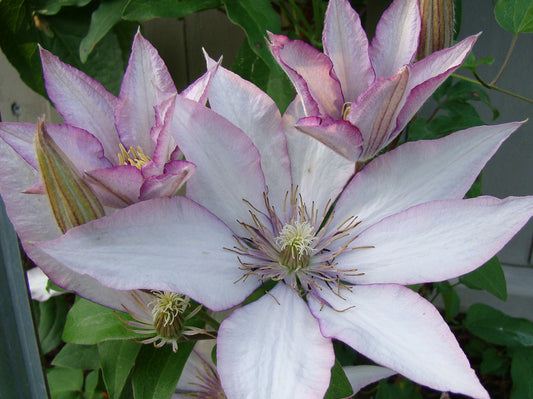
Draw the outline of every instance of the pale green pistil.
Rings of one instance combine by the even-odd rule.
[[[279,259],[280,263],[291,271],[297,271],[308,266],[314,251],[313,248],[316,240],[313,227],[307,222],[296,222],[292,224],[285,225],[276,240],[280,248]]]
[[[159,293],[154,294],[158,297],[154,302],[154,306],[152,310],[154,327],[158,335],[163,338],[170,339],[175,339],[180,338],[184,328],[183,312],[188,305],[188,297],[186,300],[183,296],[173,293],[165,292]]]

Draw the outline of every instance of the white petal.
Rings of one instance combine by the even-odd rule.
[[[358,284],[389,283],[412,284],[447,280],[472,271],[490,259],[512,238],[533,215],[533,196],[528,197],[512,197],[502,200],[491,197],[478,197],[474,199],[435,201],[419,205],[397,214],[391,216],[362,232],[353,243],[354,246],[373,246],[373,248],[358,249],[344,253],[337,258],[340,268],[351,269],[355,268],[364,275],[347,279]]]
[[[211,83],[208,94],[210,107],[216,112],[226,118],[245,132],[259,151],[261,158],[261,165],[273,204],[277,209],[281,209],[284,195],[291,187],[290,163],[286,140],[282,129],[281,116],[277,107],[273,100],[256,86],[224,68],[219,67]]]
[[[353,101],[374,81],[374,71],[370,63],[368,52],[368,42],[366,34],[361,25],[360,19],[347,0],[331,0],[326,11],[323,36],[324,51],[332,61],[336,75],[340,81],[345,101]]]
[[[286,133],[292,171],[293,186],[298,186],[304,200],[309,204],[312,200],[319,212],[323,211],[329,200],[334,201],[337,196],[353,174],[355,167],[355,163],[344,158],[320,142],[297,130],[294,126],[299,119],[305,116],[301,102],[298,97],[289,106],[283,117],[284,128]]]
[[[60,295],[64,292],[57,291],[52,289],[48,289],[48,282],[49,280],[42,270],[37,267],[34,267],[26,272],[27,279],[31,297],[31,299],[38,301],[45,301],[54,296]]]
[[[450,329],[433,305],[406,287],[394,285],[373,285],[369,286],[354,286],[351,291],[341,291],[342,298],[326,288],[322,291],[323,298],[334,307],[323,306],[315,299],[310,299],[310,307],[318,321],[324,335],[341,340],[377,363],[394,370],[412,380],[437,390],[456,392],[479,398],[488,398],[488,394],[481,385]]]
[[[356,234],[385,217],[421,203],[434,200],[462,198],[470,187],[486,163],[496,151],[504,140],[522,124],[514,122],[500,125],[475,127],[458,132],[441,139],[407,143],[376,158],[358,173],[343,193],[336,206],[336,220],[342,221],[351,216],[357,216],[360,222]]]
[[[183,197],[172,197],[144,201],[115,212],[109,216],[70,230],[58,240],[38,244],[45,252],[75,272],[89,275],[109,287],[121,290],[146,289],[175,292],[187,295],[214,310],[228,309],[244,300],[259,284],[252,278],[237,282],[242,275],[236,255],[227,249],[234,246],[233,233],[219,220],[199,205]]]
[[[260,164],[260,156],[257,149],[243,131],[215,112],[193,101],[177,95],[172,116],[172,134],[185,156],[186,160],[196,165],[196,171],[187,183],[187,196],[204,206],[219,217],[234,231],[239,234],[242,228],[238,221],[252,223],[248,214],[251,207],[243,200],[246,200],[258,209],[266,211],[262,194],[266,191],[264,176]]]
[[[306,304],[293,290],[282,283],[278,284],[272,291],[257,301],[236,310],[223,322],[219,330],[217,352],[217,363],[224,390],[229,398],[280,399],[304,399],[323,398],[330,382],[330,370],[334,363],[334,355],[331,341],[321,335],[317,322],[312,316]]]
[[[420,30],[420,17],[417,0],[395,0],[392,4],[383,14],[376,28],[376,32],[369,48],[369,52],[373,67],[376,73],[376,78],[383,77],[389,77],[397,73],[400,68],[405,65],[410,64],[417,50]]]

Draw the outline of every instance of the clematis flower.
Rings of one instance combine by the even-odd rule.
[[[461,64],[476,40],[476,36],[469,37],[453,47],[442,50],[414,63],[420,32],[420,18],[417,0],[395,0],[382,16],[376,28],[375,36],[370,44],[362,27],[359,17],[347,0],[331,0],[326,12],[323,36],[324,54],[302,41],[288,39],[286,36],[270,34],[270,48],[274,56],[291,80],[302,99],[305,115],[297,123],[298,129],[321,141],[342,155],[354,161],[366,162],[377,154],[397,136],[436,88]]]
[[[303,115],[303,103],[295,100],[282,119],[273,101],[260,90],[227,70],[219,68],[209,88],[210,109],[177,95],[172,115],[174,137],[188,160],[198,166],[188,183],[186,197],[159,198],[135,204],[96,221],[72,229],[59,239],[40,244],[39,248],[77,273],[85,273],[105,285],[117,289],[149,289],[183,293],[216,312],[237,306],[259,287],[269,293],[234,310],[222,323],[217,337],[217,367],[223,389],[228,398],[322,398],[328,387],[334,359],[332,339],[341,340],[378,364],[436,390],[457,392],[477,398],[489,398],[452,333],[434,306],[405,285],[445,280],[470,272],[492,257],[533,215],[533,197],[499,199],[491,197],[462,199],[483,166],[520,123],[478,127],[461,131],[438,140],[407,143],[372,160],[351,179],[354,164],[292,127]]]
[[[49,96],[64,120],[65,124],[46,124],[46,137],[62,154],[95,193],[107,213],[145,199],[175,194],[194,170],[194,165],[181,159],[182,155],[170,134],[168,110],[176,90],[164,63],[153,46],[137,32],[133,42],[132,51],[118,98],[105,90],[101,84],[41,48],[41,55],[46,86]],[[36,125],[29,123],[0,123],[0,191],[10,218],[29,257],[59,286],[105,305],[122,311],[121,304],[133,305],[130,294],[116,292],[102,286],[91,278],[74,273],[51,259],[34,246],[33,242],[54,239],[62,234],[47,201],[34,145]],[[202,102],[206,101],[206,90],[212,75],[212,69],[179,95]]]

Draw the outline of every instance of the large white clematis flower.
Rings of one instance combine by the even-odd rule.
[[[476,36],[472,36],[450,48],[439,51],[415,63],[414,59],[418,48],[421,21],[417,0],[395,0],[382,16],[376,28],[375,35],[370,45],[357,14],[346,0],[331,0],[325,15],[323,38],[324,53],[299,40],[291,40],[285,36],[270,34],[272,53],[291,80],[302,100],[306,116],[297,122],[299,130],[321,141],[342,155],[353,160],[367,161],[376,155],[398,135],[434,90],[459,67],[476,40]]]
[[[94,191],[107,213],[139,201],[155,197],[174,195],[194,170],[194,165],[182,160],[182,155],[169,131],[170,121],[167,112],[177,91],[167,69],[155,48],[138,32],[133,42],[131,55],[118,98],[106,91],[102,85],[82,72],[60,61],[57,57],[42,49],[41,56],[48,95],[63,118],[66,124],[47,124],[46,129],[50,137]],[[0,123],[0,192],[10,219],[14,226],[29,257],[58,285],[104,305],[123,311],[121,304],[135,305],[130,294],[108,289],[87,276],[78,275],[42,253],[32,242],[55,239],[61,235],[44,191],[34,144],[36,125],[32,123]],[[178,95],[205,103],[207,96],[206,89],[215,70],[211,70]]]
[[[212,110],[177,96],[173,115],[174,137],[188,160],[198,166],[188,183],[186,196],[145,201],[71,230],[60,239],[38,245],[41,249],[76,272],[86,274],[106,285],[118,289],[152,289],[182,293],[218,312],[239,304],[262,284],[270,288],[268,294],[235,310],[222,323],[218,334],[217,369],[227,398],[322,398],[328,388],[334,355],[331,338],[341,340],[377,363],[433,389],[463,393],[478,398],[489,398],[450,330],[433,305],[404,285],[446,280],[471,271],[490,259],[533,215],[533,197],[498,199],[491,197],[462,199],[486,162],[520,123],[471,128],[438,140],[408,143],[373,160],[350,180],[354,164],[317,142],[291,128],[304,112],[298,100],[290,106],[283,120],[272,100],[252,84],[219,67],[208,92]],[[327,211],[338,196],[333,212]]]

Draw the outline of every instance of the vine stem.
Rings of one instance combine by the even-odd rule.
[[[486,82],[475,72],[474,73],[477,79],[473,79],[457,74],[453,74],[450,76],[460,79],[476,84],[483,86],[489,89],[497,91],[511,96],[533,104],[533,99],[528,98],[520,95],[501,88],[493,85]]]
[[[495,77],[490,83],[491,86],[495,85],[501,76],[508,63],[515,46],[518,37],[518,33],[515,33],[512,40],[505,59],[500,69]]]

